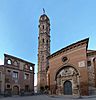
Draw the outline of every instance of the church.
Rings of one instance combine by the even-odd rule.
[[[78,41],[61,49],[62,50],[58,50],[52,54],[50,52],[50,20],[46,14],[45,13],[39,17],[39,22],[38,29],[39,27],[38,45],[38,74],[37,78],[38,82],[37,83],[38,91],[41,91],[42,86],[44,89],[47,85],[48,86],[48,90],[50,94],[63,95],[89,95],[96,94],[96,51],[94,50],[88,50],[88,46],[89,38],[88,38],[81,40]]]

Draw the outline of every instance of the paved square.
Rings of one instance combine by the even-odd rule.
[[[62,97],[58,96],[52,96],[42,95],[38,95],[36,96],[24,96],[22,97],[18,96],[8,97],[0,98],[0,100],[96,100],[96,96],[94,97],[89,97],[91,98],[85,97],[84,97],[81,99],[68,97],[60,96]]]

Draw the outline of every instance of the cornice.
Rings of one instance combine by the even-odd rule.
[[[18,58],[17,57],[6,54],[3,55],[6,57],[8,57],[19,60],[20,61],[30,64],[33,66],[34,66],[36,65],[32,63],[22,59]]]
[[[62,49],[57,51],[57,52],[54,53],[49,56],[48,55],[48,59],[50,59],[64,52],[74,48],[84,44],[87,44],[86,48],[87,50],[89,38],[85,38],[87,39],[84,39],[75,43],[72,44],[66,47],[62,48]]]

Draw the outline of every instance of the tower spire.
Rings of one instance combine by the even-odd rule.
[[[45,9],[43,7],[43,14],[45,14]]]

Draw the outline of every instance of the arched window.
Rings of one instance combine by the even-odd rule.
[[[29,69],[27,63],[25,66],[26,71],[27,70]]]
[[[91,61],[87,61],[88,68],[90,65],[91,67]]]
[[[43,28],[44,30],[44,26],[43,24]]]
[[[9,58],[7,61],[7,64],[12,64],[12,62]]]
[[[18,66],[18,62],[16,61],[14,61],[14,65],[17,66]]]
[[[32,66],[30,66],[30,70],[33,70]]]
[[[42,39],[43,44],[44,43],[44,39]]]
[[[42,56],[42,61],[44,61],[44,56]]]
[[[46,42],[48,45],[48,40]]]

